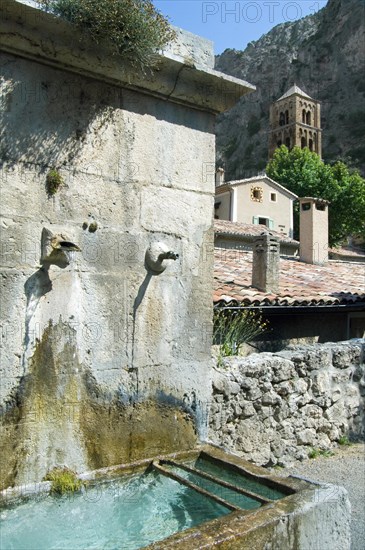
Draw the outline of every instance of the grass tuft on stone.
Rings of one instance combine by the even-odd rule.
[[[55,195],[63,183],[63,179],[59,172],[54,168],[48,172],[46,179],[46,189],[49,196],[51,196]]]
[[[346,435],[344,435],[339,438],[338,443],[341,446],[351,446],[352,444],[352,443]]]
[[[223,358],[239,354],[239,349],[242,344],[249,343],[267,330],[267,324],[262,319],[260,314],[245,310],[214,309],[214,325],[213,336],[214,344],[219,344],[218,364],[221,364]]]
[[[63,495],[69,493],[73,493],[79,491],[82,485],[82,483],[75,472],[71,470],[66,467],[61,468],[57,467],[49,471],[44,478],[44,481],[51,481],[52,485],[51,488],[51,492],[56,494]]]
[[[311,459],[315,459],[320,457],[324,457],[327,458],[333,456],[334,456],[334,452],[330,450],[326,450],[315,448],[313,448],[309,451],[308,456]]]

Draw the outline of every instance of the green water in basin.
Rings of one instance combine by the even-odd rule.
[[[121,479],[99,484],[81,493],[61,497],[41,495],[37,498],[1,511],[0,539],[0,550],[93,550],[134,550],[163,539],[175,533],[229,513],[227,508],[165,476],[153,472],[126,479]]]
[[[201,488],[236,506],[246,510],[256,509],[262,506],[260,502],[245,495],[243,495],[210,480],[204,478],[194,473],[186,471],[180,467],[167,464],[163,466],[168,469]]]
[[[203,471],[204,472],[237,486],[257,494],[265,498],[276,500],[284,497],[288,494],[277,489],[270,487],[259,481],[253,479],[248,476],[243,475],[222,465],[203,458],[199,458],[194,464],[194,467]]]

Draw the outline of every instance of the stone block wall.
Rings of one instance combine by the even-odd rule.
[[[203,254],[211,245],[211,219],[214,181],[199,181],[204,161],[214,158],[213,116],[207,113],[191,113],[186,107],[62,71],[9,54],[2,54],[3,72],[4,130],[1,196],[3,207],[1,278],[3,335],[1,401],[4,412],[1,442],[4,447],[2,473],[5,485],[12,483],[15,470],[18,482],[39,480],[51,466],[65,464],[79,471],[154,455],[160,449],[178,449],[193,446],[204,423],[200,404],[209,399],[209,353],[211,260]],[[63,235],[80,248],[66,268],[51,264],[48,270],[40,266],[42,229]],[[159,240],[180,256],[160,275],[153,275],[145,266],[146,249]],[[46,192],[46,177],[56,167],[64,183],[52,198]],[[206,334],[197,334],[197,327],[205,326]],[[200,420],[192,420],[192,405]],[[32,89],[42,94],[35,98]]]
[[[365,434],[365,367],[364,362],[365,340],[354,340],[348,342],[308,345],[285,350],[281,352],[254,354],[245,358],[234,357],[225,359],[223,368],[214,368],[213,381],[213,396],[210,421],[210,439],[214,442],[236,452],[241,456],[260,465],[286,465],[294,459],[305,459],[311,449],[328,449],[342,437],[363,439]]]
[[[1,487],[40,480],[53,467],[67,465],[78,472],[189,448],[206,435],[211,369],[210,359],[212,304],[211,299],[215,154],[214,117],[254,87],[212,70],[213,44],[179,30],[180,44],[160,56],[156,73],[142,73],[90,40],[82,41],[73,27],[61,19],[14,1],[5,0],[0,4],[1,124],[1,161],[2,237],[1,249],[2,339],[0,402]],[[68,264],[41,264],[41,237],[45,230],[80,247]],[[145,264],[146,249],[159,241],[180,257],[158,276]],[[47,175],[56,169],[64,181],[54,195],[47,193]]]

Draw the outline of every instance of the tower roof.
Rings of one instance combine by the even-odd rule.
[[[289,89],[289,90],[280,97],[277,101],[279,101],[286,98],[292,96],[290,95],[296,94],[300,95],[303,97],[313,100],[313,98],[312,98],[302,90],[295,84]]]

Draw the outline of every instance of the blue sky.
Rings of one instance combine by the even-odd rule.
[[[228,48],[237,49],[244,49],[249,42],[258,39],[279,23],[296,20],[307,15],[313,14],[326,5],[328,0],[254,0],[213,1],[207,0],[153,0],[154,5],[168,18],[172,24],[204,37],[208,38],[214,42],[216,55]],[[34,0],[21,0],[24,4],[37,5]]]
[[[216,54],[220,53],[227,48],[242,49],[251,41],[256,40],[276,25],[286,21],[293,21],[316,12],[327,4],[327,0],[301,0],[291,1],[287,0],[225,1],[188,0],[154,0],[155,6],[168,18],[172,24],[213,40]]]

